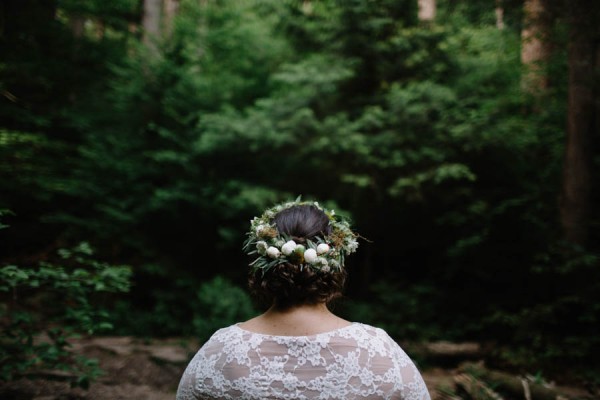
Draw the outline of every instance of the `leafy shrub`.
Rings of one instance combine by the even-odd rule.
[[[495,331],[495,338],[501,345],[496,348],[496,356],[500,362],[516,365],[534,367],[551,374],[565,375],[564,365],[570,365],[569,375],[577,373],[584,377],[588,374],[600,372],[600,363],[596,355],[600,350],[600,338],[598,334],[600,323],[600,258],[597,254],[578,248],[562,244],[551,247],[536,258],[536,264],[531,278],[545,283],[545,287],[531,286],[527,303],[517,310],[498,310],[483,321],[486,328]]]
[[[197,293],[197,305],[194,309],[194,313],[193,324],[195,332],[202,341],[207,340],[215,330],[232,324],[238,322],[246,320],[256,315],[256,311],[253,307],[252,302],[248,294],[242,289],[236,286],[221,276],[217,276],[212,280],[201,285]]]
[[[145,282],[134,281],[131,296],[117,301],[110,315],[110,320],[115,327],[115,333],[121,335],[134,335],[142,337],[161,337],[180,336],[195,337],[202,341],[206,340],[218,329],[250,318],[257,314],[249,295],[243,289],[222,276],[217,275],[213,279],[200,283],[188,277],[163,277],[165,284],[159,288],[149,279]],[[146,286],[152,287],[141,300],[143,304],[132,304],[132,298],[140,295],[134,293]],[[156,275],[147,275],[146,278],[158,279],[163,273]],[[136,312],[132,312],[132,307],[136,307]]]
[[[433,286],[423,284],[407,285],[403,286],[385,281],[379,281],[370,287],[369,302],[353,300],[342,303],[339,311],[346,319],[368,323],[383,328],[393,337],[399,340],[427,340],[438,339],[448,333],[441,330],[440,318],[436,314],[435,304],[436,298]]]
[[[129,288],[130,267],[110,265],[93,259],[93,250],[86,242],[70,250],[59,250],[61,265],[42,261],[36,268],[25,268],[9,265],[0,268],[0,290],[2,302],[0,306],[0,327],[3,333],[0,343],[0,380],[5,381],[22,376],[35,376],[36,372],[49,369],[65,371],[73,376],[71,383],[78,386],[87,387],[90,381],[102,373],[96,361],[75,355],[69,349],[68,339],[83,334],[93,334],[111,329],[112,325],[107,322],[108,312],[96,303],[106,293],[128,292]]]

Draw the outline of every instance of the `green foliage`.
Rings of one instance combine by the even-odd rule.
[[[434,340],[442,336],[447,339],[452,339],[452,332],[440,332],[441,322],[435,306],[437,300],[434,287],[422,285],[404,285],[383,281],[378,281],[369,288],[369,301],[350,300],[341,304],[340,313],[346,318],[352,321],[358,321],[376,325],[383,328],[393,337],[399,340]],[[377,303],[377,307],[372,306]]]
[[[179,335],[192,336],[203,341],[207,340],[216,329],[249,319],[257,314],[246,291],[226,278],[220,275],[201,283],[182,277],[169,281],[161,270],[147,271],[142,280],[138,277],[137,289],[134,285],[132,293],[134,300],[141,297],[145,303],[139,307],[139,312],[132,313],[131,299],[118,301],[110,315],[110,320],[115,328],[115,333],[126,335],[134,334],[141,337],[172,336]],[[158,286],[152,280],[163,281],[162,287],[149,293],[145,288]],[[144,292],[144,297],[135,291]]]
[[[110,265],[94,259],[92,250],[86,242],[72,249],[59,250],[61,265],[45,262],[34,268],[26,268],[9,265],[0,268],[0,293],[5,301],[0,309],[0,318],[3,335],[0,345],[0,380],[5,381],[22,376],[34,376],[40,370],[55,369],[68,372],[74,375],[71,384],[84,387],[101,373],[96,361],[78,356],[69,350],[69,339],[84,334],[90,335],[111,330],[112,326],[108,321],[108,310],[97,303],[108,294],[128,291],[131,272],[128,267]]]
[[[252,304],[251,300],[246,292],[219,275],[210,281],[202,284],[198,290],[194,306],[194,313],[192,319],[195,334],[203,341],[207,340],[215,330],[238,322],[247,320],[257,315],[257,313]]]
[[[506,362],[530,366],[535,366],[548,373],[557,374],[562,360],[572,360],[574,372],[582,374],[587,371],[600,371],[600,364],[594,356],[600,349],[600,339],[597,334],[597,328],[600,324],[600,273],[598,269],[600,262],[599,255],[563,244],[552,247],[536,257],[532,278],[545,284],[543,288],[532,285],[527,303],[516,311],[497,310],[489,315],[484,321],[485,326],[496,331],[498,336],[508,345],[498,348],[499,358]]]

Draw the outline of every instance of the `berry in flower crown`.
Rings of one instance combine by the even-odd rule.
[[[318,202],[301,201],[299,197],[295,201],[279,204],[265,211],[262,215],[251,220],[251,228],[243,247],[244,252],[250,255],[257,255],[257,257],[250,265],[255,271],[260,269],[264,272],[277,265],[286,263],[297,265],[301,268],[306,267],[322,272],[340,271],[344,265],[345,256],[355,252],[358,246],[357,235],[351,230],[348,222],[335,214],[334,210],[327,210],[321,207]],[[305,240],[305,243],[298,243],[290,237],[279,232],[274,221],[275,216],[282,211],[298,206],[304,205],[312,206],[323,212],[328,217],[330,230],[328,234],[324,234]]]

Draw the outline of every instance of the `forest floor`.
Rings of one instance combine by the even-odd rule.
[[[70,388],[63,373],[48,371],[42,379],[21,379],[3,385],[0,389],[0,399],[7,400],[149,400],[174,400],[178,382],[189,360],[197,350],[198,343],[173,339],[169,340],[146,340],[129,337],[102,337],[79,340],[73,343],[73,350],[78,353],[98,360],[104,374],[91,384],[88,390],[77,388]],[[457,377],[461,373],[454,367],[432,367],[421,370],[433,400],[473,398],[466,393],[461,394],[457,389]],[[553,399],[590,399],[595,398],[581,388],[571,387],[561,387],[559,391],[562,395]],[[530,400],[538,399],[530,396]],[[519,396],[523,399],[528,396]]]

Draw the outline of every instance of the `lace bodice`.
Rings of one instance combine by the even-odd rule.
[[[192,359],[182,377],[177,394],[177,400],[216,399],[387,399],[430,400],[429,394],[420,373],[405,352],[381,329],[358,323],[329,332],[308,336],[274,336],[249,332],[235,325],[217,331]]]

